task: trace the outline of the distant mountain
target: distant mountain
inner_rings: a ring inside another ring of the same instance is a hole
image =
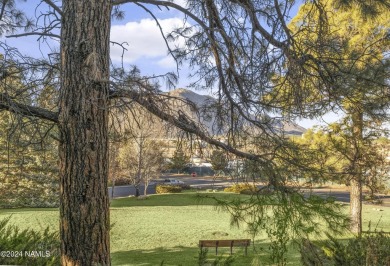
[[[211,106],[217,103],[216,99],[208,95],[201,95],[187,89],[179,88],[166,93],[170,96],[185,99],[193,103],[201,110],[205,110],[209,106]],[[277,131],[282,131],[288,135],[294,135],[299,136],[303,134],[306,130],[304,127],[300,126],[294,122],[290,121],[286,121],[279,119],[272,119],[273,128]],[[215,130],[213,126],[215,121],[215,117],[213,117],[212,112],[202,113],[201,111],[201,117],[200,121],[207,129],[211,133],[215,134]],[[197,117],[188,109],[184,111],[192,118],[194,119]]]
[[[213,97],[206,95],[201,95],[194,92],[190,90],[181,88],[180,88],[167,92],[168,95],[182,98],[186,99],[194,103],[199,107],[209,102],[213,102],[217,101]]]
[[[276,122],[276,123],[280,129],[282,129],[285,134],[290,135],[296,135],[301,136],[306,130],[307,129],[295,123],[290,121],[282,121],[280,120]]]

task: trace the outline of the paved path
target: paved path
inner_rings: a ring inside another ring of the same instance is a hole
[[[312,193],[320,196],[327,197],[333,197],[338,201],[348,203],[350,202],[350,193],[347,188],[343,189],[325,188],[321,188],[319,189],[311,189]],[[366,201],[363,201],[363,204],[378,206],[390,207],[390,196],[388,195],[379,195],[379,196],[383,203],[380,205],[376,205]],[[306,190],[306,192],[308,191],[310,190]]]
[[[174,178],[182,181],[194,188],[205,189],[218,189],[220,190],[231,185],[231,180],[217,178],[214,180],[210,177],[201,177],[181,176],[174,175],[170,176],[165,176],[157,180],[153,180],[152,184],[148,186],[147,194],[156,194],[156,184],[162,183],[165,178]],[[350,202],[350,194],[348,190],[343,188],[321,188],[317,189],[304,189],[305,194],[310,192],[317,195],[325,197],[334,197],[338,201],[348,203]],[[116,186],[114,190],[114,198],[122,197],[126,197],[131,195],[135,195],[135,188],[132,186]],[[390,207],[390,196],[381,195],[381,197],[383,204],[378,206],[382,206]],[[141,185],[140,190],[140,194],[142,195],[144,191],[144,187],[145,186]],[[112,194],[112,189],[110,186],[109,191],[110,199]],[[379,205],[372,205],[377,206]]]
[[[135,190],[134,186],[130,185],[126,186],[115,186],[114,191],[114,198],[125,197],[127,197],[131,195],[135,195],[136,190]],[[156,192],[156,186],[155,184],[153,185],[149,185],[147,189],[147,194],[155,194]],[[144,187],[145,186],[141,185],[139,190],[141,195],[145,194],[144,193]],[[112,197],[112,187],[110,187],[108,188],[109,196],[111,199]]]

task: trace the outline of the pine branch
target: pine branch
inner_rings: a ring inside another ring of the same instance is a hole
[[[149,95],[145,93],[140,93],[136,91],[132,90],[118,90],[110,92],[110,99],[125,98],[130,99],[136,102],[142,106],[151,113],[165,121],[189,133],[197,135],[201,139],[212,145],[219,147],[240,157],[252,160],[259,161],[263,161],[267,163],[265,159],[258,155],[241,151],[227,144],[217,140],[210,136],[203,130],[193,121],[188,121],[189,118],[185,119],[181,116],[179,110],[177,117],[164,111],[158,104],[159,101],[153,99],[153,95]]]
[[[7,94],[3,93],[0,93],[0,110],[7,110],[16,114],[41,118],[55,123],[58,123],[58,113],[50,111],[46,109],[27,105],[16,102],[10,98]]]

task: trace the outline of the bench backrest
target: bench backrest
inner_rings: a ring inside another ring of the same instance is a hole
[[[204,247],[222,247],[241,246],[249,246],[250,244],[250,239],[237,239],[233,240],[200,240],[199,242],[199,246]]]

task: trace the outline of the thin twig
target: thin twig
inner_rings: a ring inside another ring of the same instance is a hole
[[[62,16],[63,14],[61,9],[50,0],[42,0],[50,6]]]

